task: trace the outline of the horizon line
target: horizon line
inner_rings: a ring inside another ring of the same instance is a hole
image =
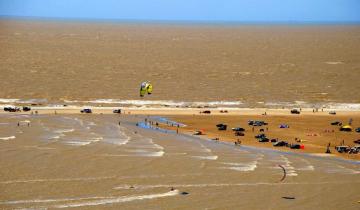
[[[247,25],[252,24],[256,25],[260,24],[269,25],[343,25],[360,25],[360,21],[349,21],[327,20],[313,20],[309,21],[305,20],[271,20],[273,21],[265,20],[220,20],[210,19],[206,20],[192,19],[152,19],[130,18],[100,18],[78,17],[56,17],[34,16],[29,16],[7,15],[0,15],[0,20],[33,20],[56,21],[54,22],[63,21],[88,22],[104,22],[133,23],[131,22],[138,23],[170,23],[191,24],[195,23],[204,24],[226,24],[232,24]]]

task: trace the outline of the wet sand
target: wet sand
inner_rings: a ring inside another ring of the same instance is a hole
[[[77,207],[83,209],[162,209],[232,209],[236,208],[253,209],[358,209],[358,190],[360,186],[359,178],[360,170],[358,162],[324,157],[313,157],[305,155],[244,147],[236,147],[231,144],[209,141],[185,135],[137,127],[136,122],[144,122],[144,116],[136,115],[102,115],[98,114],[86,115],[75,114],[61,115],[38,115],[0,114],[0,133],[5,136],[16,136],[12,139],[0,140],[1,149],[0,158],[0,207],[4,209],[25,208],[64,208]],[[26,120],[31,122],[29,128],[26,123],[17,127],[16,122]],[[281,183],[283,172],[279,164],[286,168],[287,176]],[[187,195],[180,194],[187,191]],[[289,197],[295,199],[283,199]]]

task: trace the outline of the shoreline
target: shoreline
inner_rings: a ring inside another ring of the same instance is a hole
[[[31,110],[26,112],[22,111],[14,113],[31,114],[32,111],[38,111],[38,114],[54,114],[56,110],[57,114],[80,114],[80,110],[87,108],[90,108],[93,112],[93,114],[113,114],[113,110],[117,109],[121,109],[123,114],[129,114],[148,115],[197,115],[201,112],[206,110],[211,111],[211,115],[210,113],[209,116],[214,115],[263,115],[266,111],[266,115],[281,115],[298,116],[290,113],[291,108],[236,108],[232,107],[198,108],[191,108],[157,107],[131,107],[111,106],[107,107],[97,106],[65,106],[67,107],[60,106],[56,107],[50,106],[31,106]],[[333,109],[324,108],[314,112],[312,108],[301,108],[301,115],[310,115],[329,116],[329,112],[335,110]],[[360,110],[336,110],[336,115],[332,116],[347,115],[351,114],[356,115],[360,115]],[[0,105],[0,113],[7,113],[3,109],[6,105]],[[228,111],[226,112],[220,112],[222,111]],[[207,115],[206,113],[201,115]]]

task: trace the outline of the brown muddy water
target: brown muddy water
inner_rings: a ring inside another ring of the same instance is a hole
[[[33,21],[7,20],[0,20],[0,98],[13,99],[45,99],[49,102],[60,102],[64,100],[78,100],[83,101],[99,99],[115,99],[124,100],[139,99],[138,92],[140,82],[148,80],[154,84],[154,93],[145,100],[198,101],[241,101],[249,107],[262,105],[266,103],[291,102],[297,101],[311,103],[360,103],[360,27],[356,25],[339,26],[327,25],[226,25],[137,23]]]

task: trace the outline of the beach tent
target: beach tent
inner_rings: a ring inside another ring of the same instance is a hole
[[[340,131],[352,131],[352,127],[349,125],[345,125],[341,127],[340,126]]]

